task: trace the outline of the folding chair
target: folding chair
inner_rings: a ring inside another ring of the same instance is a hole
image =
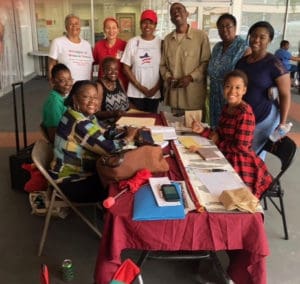
[[[42,124],[44,123],[40,123],[40,128],[43,138],[46,139],[47,142],[53,143],[54,142],[49,140],[51,140],[48,133],[47,128]]]
[[[79,211],[77,207],[82,206],[97,206],[99,203],[75,203],[70,201],[63,193],[54,179],[51,178],[46,169],[48,169],[53,157],[53,150],[52,145],[43,140],[38,140],[34,145],[32,152],[32,159],[34,163],[39,170],[49,183],[51,187],[51,197],[50,202],[46,216],[43,230],[41,238],[39,245],[38,255],[41,256],[47,235],[49,224],[53,209],[59,207],[70,207],[101,239],[102,235],[96,226],[92,224],[90,220],[86,217]]]
[[[162,260],[173,260],[177,261],[198,260],[205,259],[211,261],[213,271],[217,274],[219,284],[228,284],[230,280],[229,276],[224,270],[215,252],[211,251],[151,251],[145,250],[141,252],[141,253],[137,261],[137,265],[141,268],[147,259]],[[202,280],[205,281],[207,280]],[[209,282],[204,282],[207,283]]]
[[[271,154],[275,156],[280,160],[281,164],[280,170],[277,174],[273,176],[273,181],[268,189],[264,193],[261,197],[264,203],[264,209],[267,210],[267,198],[269,199],[276,209],[280,214],[282,218],[283,227],[284,231],[285,239],[288,240],[288,233],[285,213],[284,204],[283,200],[284,192],[282,188],[280,180],[282,176],[290,166],[292,162],[296,152],[297,147],[294,141],[287,136],[286,136],[276,142],[272,142],[271,140],[268,140],[262,150],[266,151]],[[275,202],[274,198],[279,198],[279,204]]]

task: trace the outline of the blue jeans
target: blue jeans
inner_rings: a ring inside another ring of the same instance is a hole
[[[256,124],[252,146],[253,150],[257,153],[262,149],[267,140],[270,135],[275,129],[279,124],[280,120],[280,117],[279,110],[275,104],[273,104],[270,112],[268,116],[262,121]],[[266,153],[264,150],[260,155],[260,157],[263,161],[265,159]]]
[[[293,74],[295,72],[300,72],[300,65],[296,66],[298,65],[295,65],[291,64],[289,71]]]

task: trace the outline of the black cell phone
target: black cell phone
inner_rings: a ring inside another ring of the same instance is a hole
[[[165,201],[170,202],[179,201],[180,199],[180,197],[175,185],[171,184],[165,184],[161,186],[161,188],[162,194],[165,200]]]
[[[153,145],[154,143],[153,136],[152,138],[151,131],[148,129],[141,129],[138,131],[138,135],[135,138],[135,145],[139,147],[139,146],[148,145]]]

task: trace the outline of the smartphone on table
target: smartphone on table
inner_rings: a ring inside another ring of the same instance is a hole
[[[163,197],[167,202],[173,202],[181,200],[179,194],[175,185],[171,184],[165,184],[161,186],[161,189]]]

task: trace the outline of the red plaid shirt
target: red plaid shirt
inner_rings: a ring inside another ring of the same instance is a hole
[[[269,173],[265,164],[256,154],[252,149],[252,143],[255,126],[255,118],[251,106],[244,102],[237,106],[233,113],[228,113],[228,104],[223,108],[218,127],[216,130],[219,136],[219,140],[217,146],[234,168],[243,180],[246,185],[250,187],[254,195],[259,198],[264,191],[267,190],[272,181],[272,177]],[[212,131],[208,129],[203,132],[202,136],[208,137]]]

